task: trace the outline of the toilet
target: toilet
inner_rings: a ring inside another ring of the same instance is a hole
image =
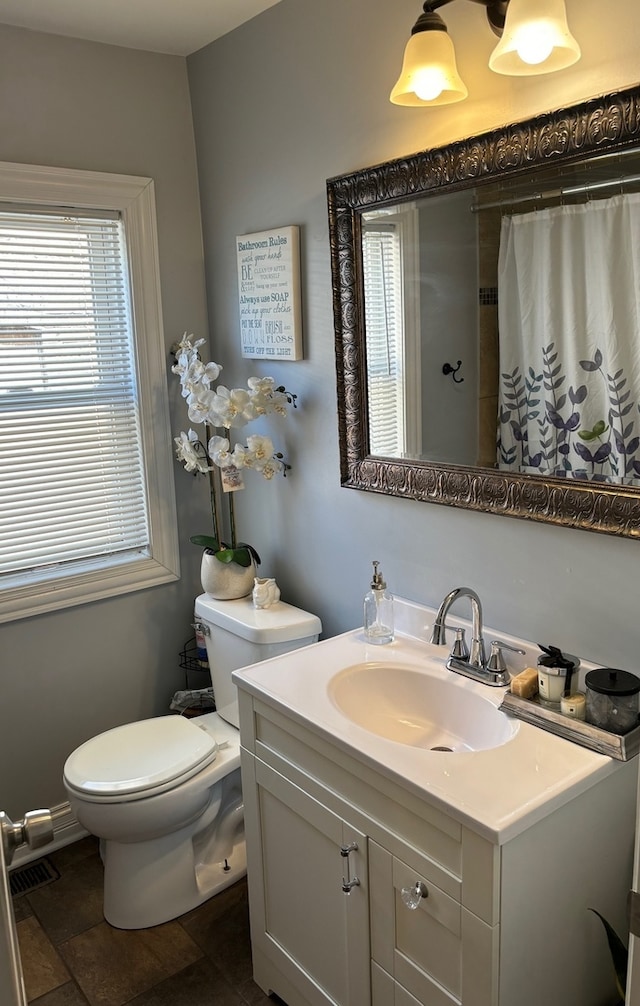
[[[99,839],[104,868],[104,916],[111,925],[125,930],[155,926],[184,914],[235,882],[246,873],[243,808],[240,774],[240,746],[237,691],[230,677],[233,670],[316,642],[322,626],[318,617],[281,601],[267,608],[255,609],[251,597],[222,602],[202,593],[195,601],[195,616],[204,631],[217,711],[190,718],[170,714],[120,726],[87,740],[71,754],[64,765],[64,782],[71,809],[80,824]]]

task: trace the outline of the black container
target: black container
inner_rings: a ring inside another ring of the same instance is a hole
[[[587,721],[610,732],[623,735],[638,725],[640,702],[640,678],[628,671],[612,668],[601,668],[587,673],[585,678],[586,690],[586,715]]]

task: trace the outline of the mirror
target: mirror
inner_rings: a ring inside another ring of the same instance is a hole
[[[628,536],[640,535],[640,363],[636,375],[633,347],[638,337],[640,266],[640,88],[635,88],[481,135],[327,181],[332,267],[342,485],[349,487]]]

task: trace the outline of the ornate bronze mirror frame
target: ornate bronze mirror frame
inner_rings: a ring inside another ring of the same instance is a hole
[[[521,179],[551,165],[576,165],[588,159],[640,146],[640,86],[628,89],[457,142],[338,177],[327,182],[336,348],[341,484],[345,487],[630,537],[640,537],[640,487],[507,472],[496,469],[371,455],[369,442],[362,255],[361,249],[362,215],[366,211],[434,194],[481,186],[486,180]]]

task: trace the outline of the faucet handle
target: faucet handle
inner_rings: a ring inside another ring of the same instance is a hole
[[[502,650],[505,649],[525,656],[525,650],[494,639],[491,643],[491,651],[487,665],[487,670],[499,672],[503,672],[507,669]]]
[[[465,640],[465,632],[464,628],[457,628],[456,630],[455,639],[450,656],[465,661],[469,659],[469,649]]]

